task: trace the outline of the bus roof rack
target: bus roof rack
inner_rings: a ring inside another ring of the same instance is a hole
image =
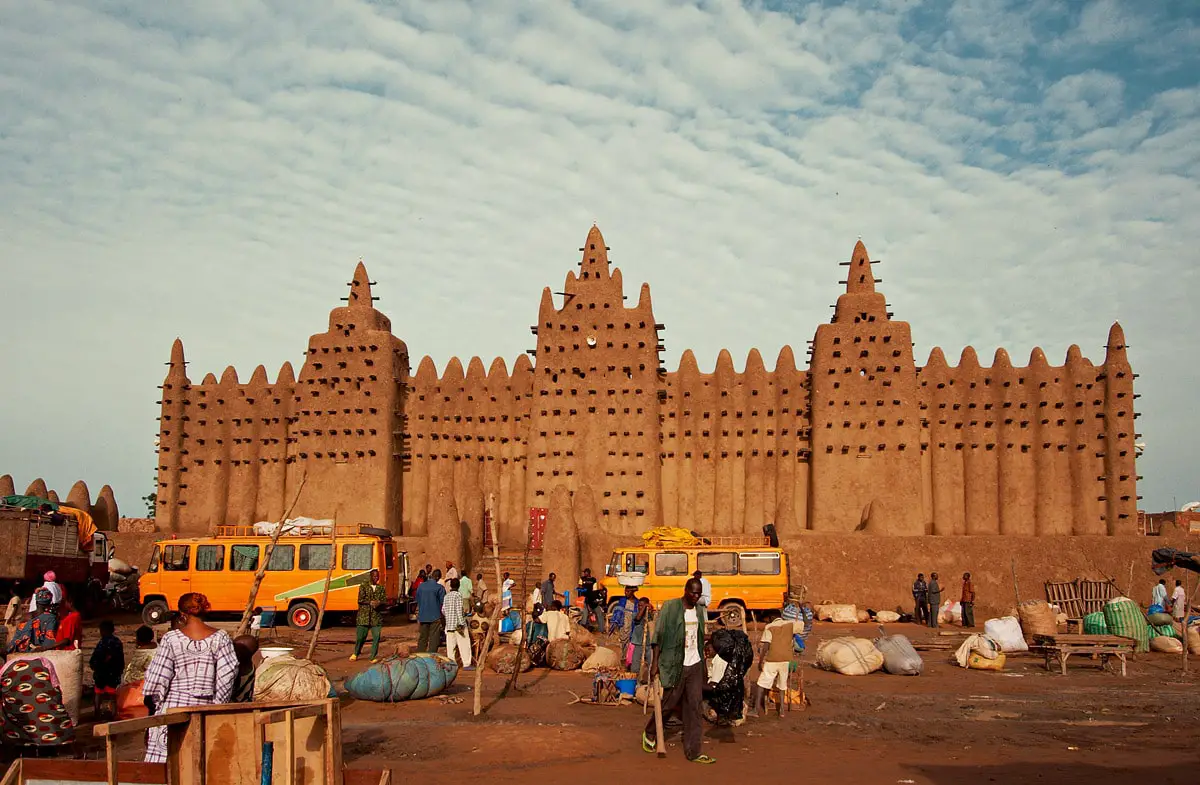
[[[270,531],[260,530],[254,526],[240,525],[217,525],[215,537],[253,537],[270,538]],[[309,525],[305,526],[294,526],[284,530],[280,538],[315,537],[329,537],[335,527],[330,525]],[[338,537],[358,535],[364,531],[371,528],[364,525],[346,524],[348,525],[335,525]]]

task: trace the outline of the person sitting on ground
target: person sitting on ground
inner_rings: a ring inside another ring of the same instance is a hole
[[[546,651],[549,641],[549,633],[547,624],[542,618],[545,612],[544,606],[540,603],[536,603],[533,607],[530,619],[526,624],[523,636],[523,642],[529,654],[531,664],[540,666],[545,664]]]
[[[802,623],[781,617],[767,625],[761,635],[759,649],[759,666],[760,674],[752,694],[751,717],[757,717],[761,712],[765,713],[766,692],[773,689],[779,690],[780,698],[778,705],[779,716],[783,715],[788,687],[788,680],[792,658],[795,635],[803,629]]]
[[[709,681],[703,692],[704,699],[712,713],[712,719],[718,724],[738,726],[744,723],[743,715],[745,700],[745,678],[753,662],[754,656],[753,647],[748,636],[740,630],[719,628],[713,632],[710,642],[710,654],[712,665],[709,676]]]
[[[571,626],[570,618],[565,611],[561,601],[555,599],[549,610],[544,610],[541,614],[541,620],[546,625],[548,642],[567,638],[570,636]]]
[[[135,649],[126,660],[126,664],[121,677],[121,684],[127,684],[143,680],[148,666],[157,647],[153,629],[145,625],[140,625],[135,632]]]
[[[253,702],[253,696],[256,672],[254,659],[259,650],[259,640],[252,635],[243,635],[233,640],[233,645],[238,664],[238,671],[230,703]]]
[[[82,616],[74,607],[68,597],[64,597],[58,608],[59,622],[58,627],[55,633],[56,648],[63,650],[74,650],[82,648],[82,635],[83,631]]]

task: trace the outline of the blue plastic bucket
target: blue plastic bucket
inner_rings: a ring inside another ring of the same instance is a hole
[[[621,679],[615,681],[617,687],[621,694],[627,695],[632,697],[636,695],[637,679]]]

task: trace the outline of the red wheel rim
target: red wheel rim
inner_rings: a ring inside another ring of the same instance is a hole
[[[293,617],[297,626],[307,626],[311,620],[310,612],[306,609],[303,608],[296,610]]]

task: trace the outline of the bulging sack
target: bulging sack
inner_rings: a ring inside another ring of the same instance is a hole
[[[1100,611],[1084,616],[1083,623],[1083,630],[1084,634],[1093,635],[1108,635],[1108,629],[1103,612]]]
[[[1131,638],[1136,641],[1136,651],[1145,652],[1149,650],[1150,631],[1145,616],[1136,603],[1125,597],[1117,597],[1107,602],[1104,606],[1103,611],[1109,634]]]
[[[887,673],[895,675],[920,675],[923,671],[923,660],[914,648],[908,638],[902,635],[893,635],[879,637],[873,643],[883,656],[884,660],[883,668]]]
[[[876,614],[876,621],[883,624],[895,623],[899,621],[900,615],[899,613],[892,611],[878,611]]]
[[[884,656],[870,640],[862,638],[842,637],[823,642],[818,648],[815,661],[819,667],[846,675],[866,675],[880,669],[884,663]]]
[[[1172,624],[1174,620],[1172,616],[1168,613],[1162,612],[1147,614],[1147,621],[1152,626],[1159,626]]]
[[[620,666],[620,659],[616,653],[610,649],[605,647],[599,647],[582,663],[582,670],[586,672],[594,672],[604,669],[608,669],[615,668]]]
[[[1028,651],[1028,646],[1025,640],[1020,623],[1016,617],[1008,616],[987,620],[984,626],[984,634],[999,644],[1001,651],[1006,652],[1021,652]]]
[[[594,649],[581,646],[569,639],[560,639],[549,643],[546,649],[546,663],[551,669],[565,671],[578,670],[588,658]]]
[[[1003,659],[1003,654],[998,643],[990,637],[980,634],[973,634],[967,637],[955,653],[955,659],[960,667],[967,668],[973,654],[985,659]]]
[[[346,690],[355,698],[379,702],[396,702],[421,699],[439,694],[454,683],[459,670],[457,662],[439,655],[422,653],[405,659],[390,658],[349,677],[345,683]]]
[[[1181,641],[1173,637],[1161,636],[1155,636],[1149,641],[1149,646],[1152,651],[1158,652],[1179,654],[1183,652],[1183,645]]]
[[[308,660],[295,658],[290,655],[283,655],[265,660],[256,670],[254,680],[254,701],[278,701],[303,702],[324,699],[330,695],[331,683],[323,668]]]
[[[520,647],[516,645],[501,645],[490,652],[486,663],[495,673],[511,674],[515,667]],[[532,659],[527,653],[521,655],[521,672],[530,670],[532,666]]]
[[[7,662],[42,659],[52,667],[62,695],[64,707],[74,723],[79,725],[81,694],[82,696],[82,651],[76,650],[55,650],[9,655]]]
[[[856,606],[851,604],[827,604],[816,607],[818,620],[839,623],[853,624],[858,622],[858,615]]]

